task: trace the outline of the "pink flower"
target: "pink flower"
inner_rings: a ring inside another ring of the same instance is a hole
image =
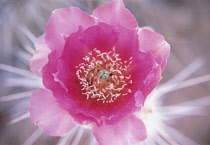
[[[77,124],[92,126],[92,131],[100,145],[131,145],[136,144],[146,138],[146,130],[142,120],[134,115],[135,111],[140,111],[148,94],[153,90],[161,78],[161,73],[165,67],[170,47],[161,35],[150,29],[144,28],[139,28],[136,20],[132,14],[125,8],[122,0],[115,0],[104,6],[96,8],[91,16],[77,8],[64,8],[53,11],[46,27],[46,33],[39,38],[36,45],[37,51],[31,61],[31,69],[37,76],[41,77],[45,88],[40,88],[33,93],[30,103],[30,112],[32,121],[46,132],[53,136],[63,136]]]

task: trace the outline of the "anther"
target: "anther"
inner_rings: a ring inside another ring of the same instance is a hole
[[[107,52],[103,52],[103,53],[95,48],[94,50],[88,53],[89,54],[82,59],[84,59],[84,63],[80,63],[76,68],[77,69],[76,74],[79,80],[82,87],[81,89],[83,96],[84,94],[87,98],[87,99],[91,98],[94,99],[94,97],[97,101],[101,101],[104,103],[111,103],[115,101],[119,96],[125,96],[132,92],[131,91],[128,87],[128,83],[132,84],[131,75],[128,75],[128,70],[132,61],[132,57],[128,60],[122,61],[118,54],[115,53],[115,49],[114,47],[112,51]]]

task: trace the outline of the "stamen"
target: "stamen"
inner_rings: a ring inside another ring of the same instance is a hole
[[[126,75],[124,74],[129,74],[128,72],[129,68],[132,63],[132,57],[127,60],[123,61],[120,57],[120,55],[115,53],[115,49],[114,47],[112,51],[107,52],[103,52],[103,53],[95,48],[94,50],[88,53],[88,55],[83,58],[85,62],[78,64],[80,65],[76,66],[77,70],[76,74],[79,80],[82,87],[81,91],[82,91],[83,96],[84,95],[88,98],[86,99],[94,98],[98,101],[102,101],[104,103],[111,103],[115,101],[118,97],[128,95],[132,91],[128,88],[128,84],[132,84],[131,75]]]

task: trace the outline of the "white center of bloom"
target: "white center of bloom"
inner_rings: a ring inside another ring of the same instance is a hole
[[[103,80],[105,80],[109,78],[110,74],[107,70],[100,70],[98,74],[99,78]]]
[[[111,103],[115,101],[119,96],[124,96],[131,92],[131,91],[128,87],[127,88],[128,84],[132,84],[131,75],[129,75],[129,70],[130,66],[132,63],[132,57],[128,60],[122,61],[118,54],[115,53],[115,48],[112,49],[114,50],[107,52],[102,52],[96,49],[88,53],[89,54],[82,59],[84,59],[84,63],[80,63],[77,67],[76,65],[77,70],[76,74],[82,86],[81,90],[83,95],[86,95],[87,99],[92,98],[98,99],[97,100],[97,101],[101,101],[104,103]]]

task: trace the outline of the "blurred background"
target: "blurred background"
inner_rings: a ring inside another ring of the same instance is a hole
[[[51,12],[57,8],[75,6],[90,14],[97,7],[108,3],[111,0],[0,0],[0,92],[0,127],[0,145],[18,145],[22,144],[47,145],[51,145],[62,144],[62,140],[57,137],[52,137],[40,131],[31,123],[28,112],[29,97],[32,90],[36,89],[40,84],[40,80],[36,79],[30,71],[29,66],[29,61],[34,51],[34,43],[39,36],[44,33],[46,24]],[[163,106],[167,106],[203,98],[210,96],[210,17],[210,0],[124,0],[125,5],[134,15],[139,23],[139,27],[148,26],[153,27],[158,33],[162,34],[172,47],[167,66],[163,74],[163,78],[159,85],[169,82],[173,77],[173,83],[180,78],[178,73],[182,71],[182,77],[189,80],[176,86],[176,89],[166,94],[164,98]],[[196,112],[192,112],[186,117],[170,121],[170,125],[196,142],[201,145],[210,145],[210,99],[205,99],[204,104],[198,101],[204,108],[198,117]],[[69,139],[68,143],[73,145],[82,144],[90,144],[94,137],[90,134],[90,130],[85,130],[78,143]],[[77,128],[71,138],[77,138],[77,134],[81,131]]]

